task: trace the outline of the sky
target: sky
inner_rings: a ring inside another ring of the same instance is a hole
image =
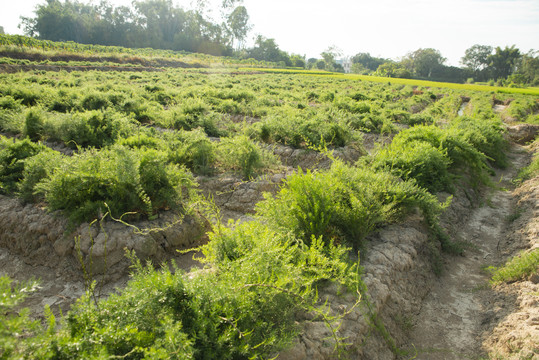
[[[360,52],[367,52],[374,56],[397,60],[407,54],[420,48],[435,48],[447,59],[446,65],[460,66],[460,59],[468,48],[475,44],[506,47],[514,45],[524,53],[532,49],[539,50],[539,0],[343,0],[243,0],[253,25],[249,38],[254,39],[258,34],[274,39],[281,49],[291,53],[320,58],[320,53],[332,46],[339,48],[344,56],[352,56]],[[45,4],[45,0],[1,0],[0,24],[8,34],[22,34],[22,30],[17,28],[20,16],[32,16],[36,4]],[[175,4],[189,8],[192,0],[172,0]],[[129,5],[132,0],[108,0],[115,5]]]

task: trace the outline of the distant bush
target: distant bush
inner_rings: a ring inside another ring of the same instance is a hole
[[[17,110],[6,110],[0,109],[0,131],[16,134],[22,133],[24,129],[25,118],[23,113]]]
[[[81,102],[81,106],[86,110],[102,110],[112,105],[105,94],[101,93],[94,92],[96,93],[91,93],[87,95],[83,98]]]
[[[359,130],[365,132],[370,132],[383,134],[386,133],[392,133],[396,131],[396,128],[390,119],[381,115],[374,114],[370,113],[363,114],[357,115],[348,119],[349,125],[354,129]]]
[[[20,100],[17,100],[11,96],[7,95],[7,96],[0,97],[0,107],[1,109],[10,110],[17,110],[21,107],[21,103]]]
[[[140,132],[136,135],[133,135],[126,138],[119,139],[116,143],[119,145],[123,145],[130,148],[141,148],[160,149],[166,146],[165,142],[161,139],[150,135],[145,132]]]
[[[175,129],[192,130],[199,127],[203,129],[208,136],[220,136],[221,133],[217,126],[217,116],[209,111],[209,106],[200,99],[186,99],[180,106],[173,110],[172,121],[172,125]]]
[[[305,118],[298,116],[291,116],[281,115],[267,118],[262,122],[253,124],[249,130],[251,136],[265,142],[275,142],[291,146],[297,148],[328,146],[344,146],[350,142],[356,141],[360,140],[360,136],[354,132],[347,124],[334,117],[335,114],[323,113],[316,116]]]

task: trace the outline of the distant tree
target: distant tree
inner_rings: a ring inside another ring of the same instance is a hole
[[[291,63],[292,61],[292,66],[296,67],[305,68],[306,66],[305,57],[300,55],[294,54],[293,53],[290,57]]]
[[[489,63],[488,58],[493,52],[493,47],[485,45],[480,45],[476,44],[466,50],[465,49],[465,54],[461,59],[460,63],[473,72],[477,72],[483,70],[488,67]]]
[[[326,63],[325,61],[320,59],[316,61],[315,66],[317,69],[322,70],[326,69]]]
[[[342,51],[338,48],[336,46],[332,45],[332,46],[328,47],[325,51],[320,54],[322,57],[325,63],[325,69],[329,71],[335,70],[335,61],[338,56],[342,56]]]
[[[107,45],[116,45],[130,47],[147,47],[208,53],[216,55],[230,55],[232,50],[228,47],[231,41],[229,35],[222,26],[206,18],[202,10],[206,5],[206,0],[197,0],[197,10],[186,10],[173,4],[173,0],[133,0],[133,9],[123,6],[115,7],[105,0],[96,5],[92,3],[85,4],[75,1],[46,0],[43,4],[37,5],[34,17],[23,18],[20,25],[26,34],[44,39],[59,41],[70,41]],[[234,27],[237,36],[242,36],[237,13],[234,18]]]
[[[352,63],[351,68],[351,72],[355,74],[367,74],[371,72],[371,70],[365,67],[363,64],[359,63]]]
[[[308,69],[311,69],[315,67],[316,66],[316,62],[319,60],[315,58],[309,58],[307,61],[307,65],[306,65]]]
[[[344,73],[345,71],[344,66],[341,64],[337,62],[336,61],[333,65],[333,67],[332,71],[337,72]]]
[[[446,60],[441,54],[438,50],[430,48],[422,49],[421,48],[411,53],[407,54],[401,63],[410,71],[417,76],[430,78],[432,74],[435,69],[441,67]]]
[[[376,71],[379,66],[387,61],[386,59],[378,58],[372,56],[368,53],[359,53],[354,56],[351,59],[352,64],[359,64],[361,65],[363,69],[367,69],[372,71]],[[360,70],[361,68],[356,67],[356,69]]]
[[[508,77],[515,71],[517,63],[521,56],[519,49],[515,48],[515,44],[509,48],[507,46],[503,49],[500,47],[496,47],[494,54],[488,56],[489,67],[492,71],[493,75],[495,79],[503,79]]]
[[[58,0],[46,0],[46,4],[38,5],[35,13],[37,17],[31,18],[21,17],[22,22],[18,27],[22,26],[26,34],[32,36],[37,36],[42,39],[57,41],[66,41],[68,40],[85,43],[89,42],[89,33],[87,25],[96,15],[96,10],[93,6],[80,3],[67,1],[63,3]]]
[[[380,65],[376,71],[376,75],[380,76],[398,78],[411,78],[411,74],[409,70],[401,63],[397,63],[392,61],[388,61]]]
[[[232,34],[233,39],[238,40],[238,50],[241,46],[241,44],[246,37],[250,29],[249,20],[249,16],[247,10],[244,6],[238,6],[228,15],[227,20],[227,24]]]
[[[280,50],[274,39],[268,39],[261,35],[258,35],[255,41],[255,46],[247,51],[249,57],[251,57],[257,60],[261,60],[273,62],[278,62],[283,61],[287,67],[292,65],[290,58],[286,52]]]
[[[511,78],[515,83],[525,84],[533,86],[539,86],[539,51],[531,50],[526,54],[522,55],[520,59],[517,64],[517,69]]]
[[[4,34],[4,29],[1,25],[0,28],[0,34]]]

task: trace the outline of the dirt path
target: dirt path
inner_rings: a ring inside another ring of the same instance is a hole
[[[500,189],[489,189],[483,197],[483,204],[472,210],[471,214],[457,226],[456,238],[469,244],[462,256],[445,256],[443,273],[425,299],[420,312],[415,317],[415,321],[407,348],[418,355],[414,359],[425,360],[478,359],[483,358],[487,355],[482,348],[482,337],[484,332],[489,330],[509,309],[511,302],[503,309],[494,306],[495,293],[488,285],[488,274],[483,268],[500,263],[502,255],[500,245],[504,239],[509,217],[513,212],[514,201],[512,191]],[[496,179],[500,179],[500,187],[511,190],[513,186],[510,181],[521,167],[525,165],[527,156],[521,146],[514,146],[510,154],[512,166],[506,170],[497,172]]]

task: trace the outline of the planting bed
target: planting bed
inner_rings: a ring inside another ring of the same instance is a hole
[[[47,304],[59,318],[88,287],[88,296],[76,303],[58,328],[47,310],[42,327],[27,324],[25,318],[8,326],[23,326],[5,337],[7,357],[26,353],[38,358],[80,356],[140,358],[238,358],[329,359],[337,356],[368,359],[415,358],[422,359],[456,359],[515,353],[511,343],[533,355],[537,301],[533,274],[515,285],[488,286],[487,265],[499,265],[537,234],[533,178],[513,195],[510,181],[527,162],[529,149],[507,144],[502,120],[535,122],[538,101],[531,95],[496,93],[364,81],[311,74],[206,68],[184,68],[146,55],[139,64],[160,67],[157,73],[136,65],[137,74],[110,70],[107,59],[91,58],[98,70],[55,72],[37,70],[38,63],[59,55],[20,49],[10,66],[25,58],[26,72],[0,73],[0,265],[3,273],[22,282],[33,276],[42,277],[42,289],[34,292],[26,303],[37,317]],[[510,126],[510,141],[527,142],[537,135],[533,124]],[[157,265],[166,260],[165,271],[139,266],[133,256]],[[507,300],[518,293],[521,308],[515,316]],[[127,271],[134,262],[136,276],[127,284]],[[5,319],[16,319],[9,308],[0,308]],[[57,61],[77,61],[76,52]],[[526,326],[515,325],[514,317],[526,320]],[[508,221],[519,208],[517,221]],[[112,296],[115,285],[123,288]]]

